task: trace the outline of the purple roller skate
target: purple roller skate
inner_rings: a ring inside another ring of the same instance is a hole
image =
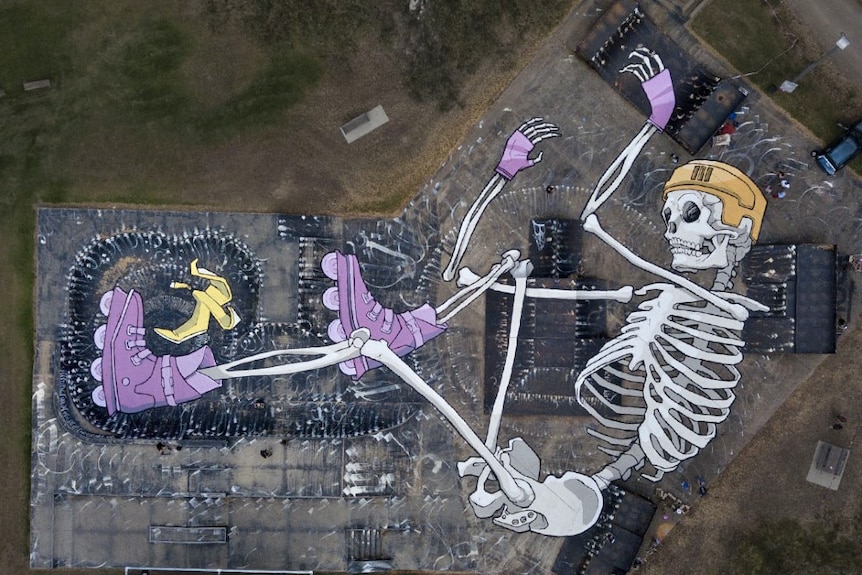
[[[106,408],[110,416],[117,412],[134,413],[157,407],[173,406],[200,398],[203,394],[220,387],[221,383],[196,371],[216,364],[210,347],[205,346],[189,354],[181,356],[154,356],[146,346],[143,322],[143,305],[141,295],[132,289],[128,294],[118,287],[102,297],[100,304],[101,309],[108,319],[106,326],[100,326],[94,335],[95,343],[102,351],[102,356],[96,359],[91,366],[91,373],[96,380],[103,383],[93,391],[92,397],[95,403]]]
[[[362,278],[359,264],[355,255],[345,255],[338,251],[327,253],[322,259],[321,268],[328,277],[336,281],[336,286],[329,289],[323,294],[323,302],[326,307],[337,312],[339,317],[330,324],[328,331],[329,336],[334,342],[344,341],[350,333],[359,328],[370,329],[372,339],[385,341],[398,356],[404,356],[448,329],[446,324],[438,324],[436,311],[427,303],[413,310],[395,314],[392,309],[384,307],[372,296]],[[358,381],[366,371],[382,365],[375,361],[362,356],[338,364],[341,371]]]

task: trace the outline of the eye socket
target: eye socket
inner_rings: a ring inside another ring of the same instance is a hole
[[[671,212],[670,208],[665,208],[662,212],[662,217],[666,225],[669,222],[670,218],[672,212]]]
[[[682,211],[682,218],[686,223],[690,223],[694,222],[698,220],[701,212],[699,207],[694,203],[689,201],[684,204]]]

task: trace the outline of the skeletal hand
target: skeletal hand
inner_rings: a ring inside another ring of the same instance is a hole
[[[529,158],[530,153],[538,142],[546,139],[559,136],[559,128],[555,125],[546,122],[541,118],[533,118],[521,125],[508,139],[502,157],[497,166],[495,171],[507,180],[511,180],[518,172],[530,167],[541,161],[542,157],[542,151],[534,158]]]
[[[629,72],[636,76],[640,81],[651,106],[651,115],[648,121],[660,130],[664,130],[675,107],[675,98],[670,71],[666,69],[659,55],[646,48],[642,47],[630,53],[629,57],[633,62],[622,68],[620,72]]]
[[[636,49],[629,54],[629,59],[634,62],[627,65],[620,70],[621,73],[629,72],[634,75],[643,83],[656,76],[666,69],[659,55],[646,47],[641,47]]]

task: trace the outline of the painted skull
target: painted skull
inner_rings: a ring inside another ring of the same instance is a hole
[[[662,216],[667,228],[664,235],[669,243],[669,248],[673,257],[672,266],[676,271],[686,272],[727,267],[729,260],[728,250],[732,242],[746,230],[721,223],[721,217],[723,206],[721,199],[714,195],[699,191],[682,189],[668,194],[662,210]]]

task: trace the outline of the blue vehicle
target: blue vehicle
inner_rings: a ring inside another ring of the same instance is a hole
[[[847,164],[857,155],[862,151],[862,120],[854,126],[848,129],[843,136],[834,142],[821,152],[812,152],[812,155],[821,169],[829,175],[833,175]]]

